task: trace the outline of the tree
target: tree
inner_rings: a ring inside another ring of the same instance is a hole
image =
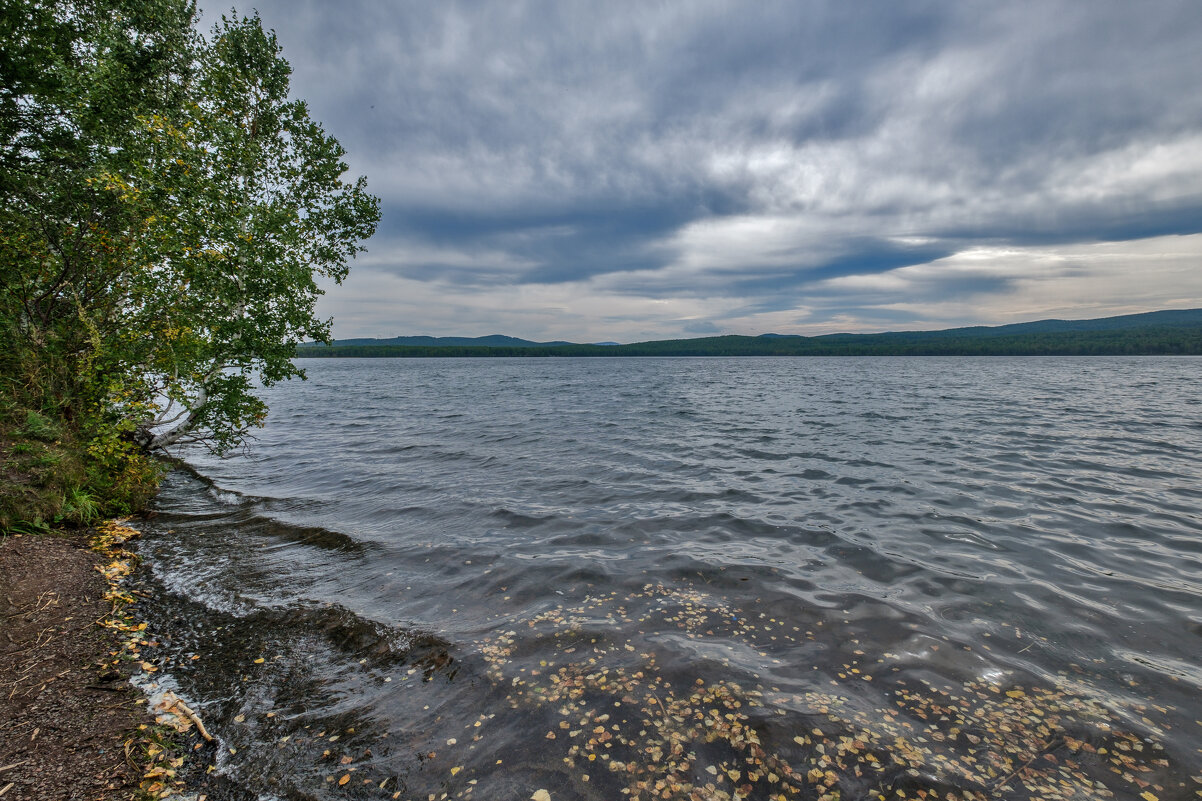
[[[151,449],[200,440],[221,451],[239,443],[249,427],[261,421],[267,409],[252,391],[254,380],[266,385],[303,374],[292,362],[296,345],[303,340],[328,341],[329,323],[314,317],[318,276],[341,282],[362,241],[371,235],[378,219],[378,200],[366,192],[366,179],[344,184],[343,148],[309,117],[305,103],[288,98],[289,67],[273,34],[264,31],[257,16],[221,19],[194,66],[194,81],[181,115],[147,119],[147,151],[139,169],[119,188],[146,205],[148,257],[144,291],[134,328],[144,331],[157,324],[156,336],[132,349],[124,372],[146,376],[139,408],[164,398],[140,423],[138,440]]]
[[[116,493],[123,473],[147,474],[141,454],[188,442],[202,442],[219,452],[237,446],[267,410],[253,388],[304,374],[290,361],[298,341],[328,341],[329,322],[314,317],[320,277],[340,282],[379,218],[378,201],[367,192],[364,179],[344,183],[344,150],[309,117],[305,103],[289,98],[289,67],[273,34],[264,31],[258,16],[223,18],[207,37],[197,33],[191,0],[7,0],[0,13],[0,255],[0,446],[14,437],[15,422],[28,412],[54,419],[62,440],[84,453],[93,490]]]
[[[125,252],[138,225],[127,205],[106,188],[100,176],[127,171],[146,116],[182,103],[181,95],[196,39],[192,30],[193,6],[180,0],[83,0],[69,4],[31,0],[12,0],[0,13],[0,130],[0,252],[6,268],[0,274],[0,330],[8,347],[1,356],[10,394],[15,384],[53,401],[70,417],[84,401],[92,371],[83,368],[107,338],[109,321],[121,312]]]

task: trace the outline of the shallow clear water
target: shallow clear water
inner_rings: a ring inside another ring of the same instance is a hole
[[[150,613],[165,674],[195,701],[223,741],[219,770],[261,798],[526,798],[542,787],[555,799],[900,797],[925,792],[964,798],[1196,798],[1202,772],[1202,360],[1188,358],[836,358],[828,359],[652,359],[308,360],[309,379],[270,390],[271,419],[249,455],[223,461],[195,452],[165,483],[141,547],[162,600]]]

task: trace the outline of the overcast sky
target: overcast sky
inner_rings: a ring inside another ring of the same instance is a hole
[[[1202,8],[1196,0],[984,2],[546,2],[384,2],[380,0],[260,0],[255,5],[294,68],[293,90],[349,151],[348,162],[382,200],[382,223],[346,283],[322,299],[320,313],[335,316],[335,337],[508,334],[537,340],[628,341],[721,333],[876,331],[1102,316],[1167,308],[1202,307]]]

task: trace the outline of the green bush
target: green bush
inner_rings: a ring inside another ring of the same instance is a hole
[[[142,508],[154,491],[165,469],[162,463],[119,435],[114,428],[93,422],[91,434],[79,431],[79,426],[64,420],[56,420],[41,412],[28,412],[0,417],[0,529],[38,531],[54,526],[88,525],[101,518],[135,513]],[[54,432],[54,439],[46,439],[49,432]]]
[[[54,423],[38,412],[29,409],[26,414],[23,433],[30,438],[46,442],[51,442],[61,438],[61,431]]]

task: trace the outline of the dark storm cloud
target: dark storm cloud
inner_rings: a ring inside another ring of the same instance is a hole
[[[418,208],[398,210],[398,222],[391,232],[443,246],[509,253],[524,268],[504,271],[497,265],[481,267],[484,272],[494,272],[512,282],[559,283],[622,270],[652,269],[662,262],[663,254],[656,254],[658,240],[693,217],[694,209],[636,205],[610,208],[590,208],[582,205],[567,211],[548,211],[539,215],[532,210],[504,208],[493,214],[474,212],[460,213]],[[413,277],[437,278],[438,264],[400,268]]]
[[[381,229],[371,244],[373,270],[462,289],[562,284],[604,278],[606,291],[623,297],[731,297],[731,310],[834,302],[831,278],[885,273],[978,246],[1025,246],[1124,240],[1202,232],[1202,93],[1196,85],[1202,70],[1202,17],[1195,2],[840,3],[402,3],[272,0],[256,4],[295,67],[294,87],[346,147],[354,171],[366,173],[384,202]],[[1013,286],[1005,275],[973,284],[975,293],[1004,292]],[[844,298],[844,311],[882,302],[879,294]],[[950,297],[963,295],[962,275],[939,283]]]

